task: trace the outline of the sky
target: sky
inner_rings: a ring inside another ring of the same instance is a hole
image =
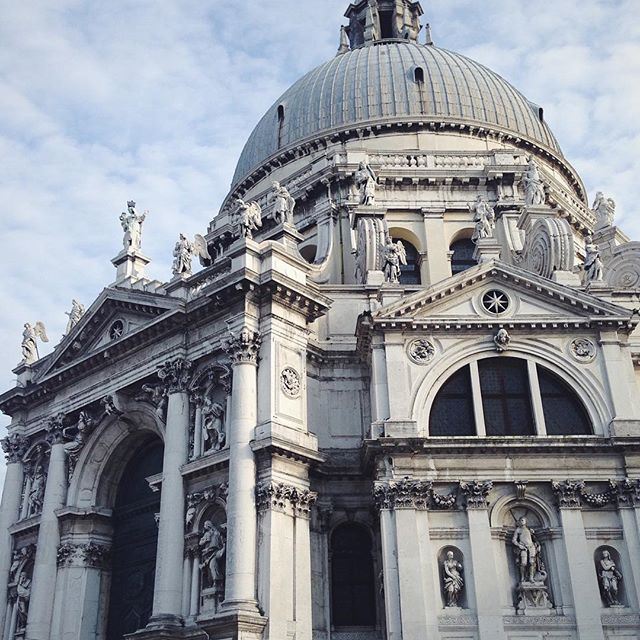
[[[204,233],[225,197],[243,144],[263,113],[298,77],[335,55],[347,0],[108,0],[32,0],[25,2],[0,1],[0,235],[3,244],[0,254],[0,390],[13,386],[24,322],[44,321],[51,341],[40,350],[45,355],[61,339],[73,297],[89,306],[103,288],[114,281],[115,271],[110,261],[121,249],[122,233],[118,218],[130,198],[137,201],[139,211],[148,210],[142,249],[152,260],[148,275],[164,282],[170,278],[171,251],[179,233]],[[463,53],[493,69],[541,106],[567,157],[583,178],[592,199],[598,189],[617,200],[618,224],[632,237],[640,240],[640,216],[636,215],[636,183],[640,174],[640,1],[630,0],[423,0],[424,22],[431,22],[434,41],[438,46]],[[0,437],[10,419],[0,415]]]

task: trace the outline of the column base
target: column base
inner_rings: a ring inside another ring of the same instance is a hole
[[[205,630],[211,640],[262,640],[264,632],[268,619],[257,612],[253,613],[241,611],[225,612],[223,611],[219,613],[203,614],[198,619],[198,627]]]
[[[125,635],[125,639],[130,640],[207,640],[207,634],[200,628],[196,626],[181,627],[171,626],[147,626],[147,628],[138,631],[134,633]],[[155,623],[150,622],[150,625]]]
[[[180,628],[184,627],[184,620],[182,616],[171,614],[159,614],[151,617],[149,622],[147,625],[147,629],[164,628]]]
[[[251,600],[239,599],[237,600],[224,600],[220,605],[219,612],[222,614],[232,615],[235,613],[242,613],[250,615],[260,615],[260,610],[259,612],[257,601],[252,599]]]

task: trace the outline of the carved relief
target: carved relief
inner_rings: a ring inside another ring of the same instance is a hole
[[[497,353],[502,353],[508,350],[510,346],[511,338],[507,330],[501,327],[496,333],[493,339]]]
[[[604,276],[605,281],[611,286],[618,289],[635,289],[640,288],[640,242],[630,242],[619,246],[614,249],[613,256],[605,261],[606,270]]]
[[[280,376],[281,388],[284,394],[292,398],[296,398],[300,395],[301,387],[301,383],[300,374],[292,367],[288,366],[283,369]]]
[[[384,255],[387,235],[385,225],[383,220],[376,217],[362,216],[358,218],[357,227],[356,269],[355,274],[355,279],[358,284],[366,284],[369,272],[376,271],[381,272],[385,263],[385,257]]]
[[[586,363],[593,361],[596,357],[597,349],[595,343],[591,340],[587,338],[574,338],[569,345],[569,350],[572,356],[579,362]]]
[[[409,343],[407,351],[409,358],[415,363],[421,365],[426,365],[433,359],[436,353],[436,350],[433,344],[429,341],[425,339],[416,339]]]
[[[526,233],[524,248],[521,255],[522,266],[529,271],[546,278],[551,279],[555,271],[573,271],[575,258],[573,235],[568,222],[564,219],[552,218],[545,218],[537,221]]]

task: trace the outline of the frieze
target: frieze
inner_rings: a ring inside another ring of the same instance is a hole
[[[601,623],[606,626],[615,626],[619,627],[624,626],[631,626],[635,627],[640,624],[640,615],[636,614],[601,614]]]
[[[493,481],[470,481],[472,482],[461,481],[459,486],[466,499],[466,509],[483,509],[488,507],[488,495],[493,487]]]
[[[259,332],[251,330],[244,326],[238,335],[231,333],[231,337],[223,343],[223,347],[231,359],[232,364],[240,364],[244,363],[257,364],[258,360],[258,356],[262,340]]]
[[[562,482],[552,481],[551,485],[556,497],[558,507],[561,509],[577,509],[581,508],[581,496],[586,484],[581,480],[577,481],[569,480]]]
[[[271,509],[285,513],[291,511],[297,516],[310,517],[311,508],[317,500],[317,493],[311,491],[307,489],[302,489],[282,483],[266,482],[258,486],[256,492],[256,503],[259,510],[266,510]]]
[[[192,375],[193,363],[183,358],[179,358],[159,366],[158,371],[158,377],[166,386],[168,394],[186,392],[191,381]]]
[[[57,561],[58,567],[85,567],[101,569],[107,568],[109,564],[111,551],[110,547],[93,542],[78,544],[64,543],[59,546],[57,554]]]
[[[1,440],[0,443],[5,454],[7,464],[14,464],[20,462],[28,450],[28,440],[20,434],[14,433]]]

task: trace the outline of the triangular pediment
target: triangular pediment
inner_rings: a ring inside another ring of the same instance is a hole
[[[617,326],[631,322],[632,311],[604,300],[582,290],[542,278],[520,268],[498,262],[480,264],[434,286],[384,306],[374,313],[372,319],[375,324],[420,324],[471,325],[503,323],[518,323],[541,326],[547,324],[581,324],[587,322],[605,323]],[[492,292],[502,293],[504,298],[502,303],[491,304]],[[491,305],[499,313],[490,311]]]
[[[102,350],[122,345],[133,339],[148,327],[158,322],[181,306],[180,300],[148,292],[110,288],[104,290],[87,310],[76,326],[63,338],[49,358],[47,365],[40,374],[41,379],[68,367]]]

